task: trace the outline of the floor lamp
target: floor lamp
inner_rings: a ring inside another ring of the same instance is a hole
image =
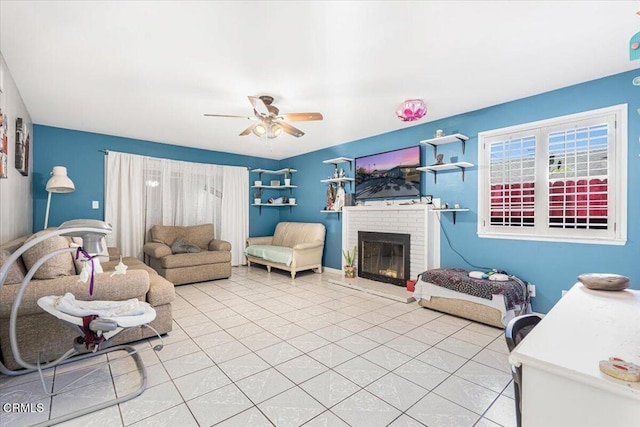
[[[46,185],[46,191],[48,192],[48,196],[45,216],[44,229],[47,229],[49,217],[51,197],[51,193],[67,193],[75,191],[75,186],[72,180],[67,175],[67,168],[62,166],[54,166],[51,176]]]

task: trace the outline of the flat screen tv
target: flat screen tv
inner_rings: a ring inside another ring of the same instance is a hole
[[[421,197],[421,172],[415,169],[420,166],[420,145],[406,148],[376,154],[355,159],[355,168],[356,172],[355,183],[355,200],[374,199]]]

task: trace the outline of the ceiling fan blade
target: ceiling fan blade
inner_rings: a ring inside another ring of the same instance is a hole
[[[268,117],[269,115],[269,111],[263,100],[257,97],[249,96],[248,97],[248,98],[253,107],[254,111],[256,111],[256,113],[262,117]]]
[[[244,136],[248,135],[252,132],[253,128],[256,125],[251,125],[240,133],[239,136]]]
[[[304,132],[284,122],[280,121],[276,123],[281,126],[284,132],[296,137],[300,137],[304,135]]]
[[[285,114],[281,116],[284,120],[291,121],[310,121],[323,120],[323,114],[316,112],[310,112],[306,113],[291,113]]]
[[[252,117],[236,115],[232,115],[214,114],[204,114],[204,116],[213,117],[217,117],[236,118],[240,118],[247,119],[251,120],[255,118]]]

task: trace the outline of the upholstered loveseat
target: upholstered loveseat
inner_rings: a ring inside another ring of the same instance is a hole
[[[280,222],[276,227],[273,236],[253,237],[248,238],[245,252],[249,266],[253,263],[265,265],[270,273],[272,267],[291,272],[291,277],[295,278],[297,271],[313,269],[317,272],[322,272],[322,259],[326,230],[324,224],[316,223]]]
[[[176,285],[226,278],[231,277],[231,243],[214,239],[214,228],[213,223],[193,226],[172,226],[154,225],[151,229],[149,235],[150,241],[144,245],[144,252],[148,257],[149,265],[159,274]],[[173,250],[178,237],[198,248],[198,252],[177,253]]]
[[[117,248],[109,248],[110,261],[100,262],[104,272],[95,274],[94,294],[89,296],[89,284],[80,282],[75,270],[72,253],[68,253],[56,256],[41,268],[27,286],[18,314],[17,325],[18,346],[22,357],[25,361],[34,364],[40,351],[42,361],[55,359],[70,349],[77,334],[53,316],[43,311],[37,304],[37,300],[43,296],[56,295],[60,296],[70,291],[78,300],[109,300],[118,301],[134,298],[148,302],[156,310],[156,318],[149,324],[162,335],[172,330],[172,311],[171,304],[175,297],[174,286],[136,258],[122,257],[123,263],[128,266],[126,274],[110,276],[119,260],[120,252]],[[19,258],[11,267],[6,281],[0,291],[0,356],[4,365],[10,369],[21,368],[16,362],[11,351],[9,336],[9,321],[12,304],[27,270],[23,261],[29,250]],[[112,338],[113,344],[121,344],[155,336],[151,329],[142,326],[126,329]],[[0,246],[0,265],[30,237],[26,235]],[[71,239],[59,236],[55,239],[66,239],[71,246]],[[45,278],[49,273],[52,277]],[[48,239],[41,243],[48,243]]]

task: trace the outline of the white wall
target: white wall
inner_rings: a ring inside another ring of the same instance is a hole
[[[8,177],[0,180],[0,244],[24,234],[31,232],[32,228],[32,177],[33,155],[33,132],[32,121],[0,51],[0,75],[1,80],[0,108],[7,117],[8,125]],[[25,123],[31,137],[29,159],[29,176],[23,176],[15,168],[15,143],[16,117],[21,117]]]

